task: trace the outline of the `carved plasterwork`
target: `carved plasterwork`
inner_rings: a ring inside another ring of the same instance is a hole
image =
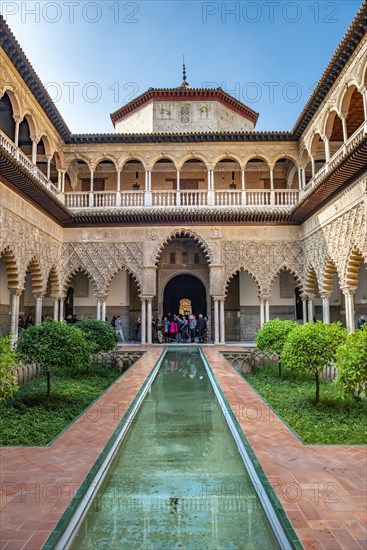
[[[143,271],[143,247],[141,243],[130,242],[126,243],[114,243],[91,242],[87,243],[65,243],[62,250],[62,283],[64,287],[72,275],[79,270],[84,271],[90,276],[94,285],[96,293],[101,294],[106,294],[110,283],[114,275],[121,269],[125,269],[133,275],[139,284],[141,284]]]
[[[303,253],[300,243],[296,241],[276,241],[264,242],[242,241],[225,241],[222,246],[223,262],[225,268],[224,285],[227,286],[229,281],[235,273],[241,270],[248,271],[254,279],[258,287],[260,295],[270,295],[272,283],[281,269],[287,269],[291,271],[297,279],[301,278],[303,262]]]
[[[358,249],[367,262],[367,239],[366,216],[366,208],[364,203],[360,203],[346,212],[304,240],[303,245],[305,259],[304,272],[304,276],[313,266],[319,283],[320,290],[322,290],[321,284],[326,264],[331,260],[335,265],[339,276],[340,286],[347,286],[346,274],[349,258],[353,249]]]
[[[30,264],[33,259],[39,266],[42,278],[42,285],[41,294],[46,291],[47,282],[50,271],[53,267],[59,272],[59,263],[61,245],[48,234],[44,232],[16,214],[8,210],[4,207],[0,205],[0,253],[8,249],[14,257],[17,265],[17,286],[23,288],[27,270]]]

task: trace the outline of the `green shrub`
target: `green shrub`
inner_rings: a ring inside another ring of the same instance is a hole
[[[338,372],[338,377],[336,381],[339,386],[343,396],[354,396],[359,397],[361,393],[367,391],[367,324],[358,330],[349,335],[345,343],[338,348],[336,357],[336,361]]]
[[[316,403],[319,402],[320,385],[319,374],[325,366],[335,361],[337,348],[347,339],[347,333],[340,323],[325,324],[320,321],[315,322],[310,322],[303,325],[298,325],[288,336],[282,354],[283,366],[294,371],[308,371],[314,374],[316,385]]]
[[[288,335],[294,328],[298,326],[297,322],[289,320],[281,320],[278,318],[264,324],[258,332],[255,340],[258,348],[263,351],[270,353],[275,353],[279,358],[279,376],[281,376],[281,358],[284,346]]]
[[[54,321],[51,321],[37,326],[30,326],[23,332],[22,336],[17,345],[17,349],[20,357],[25,363],[35,363],[41,367],[45,372],[47,376],[47,400],[50,401],[51,383],[51,373],[60,368],[65,367],[71,369],[83,369],[89,366],[93,348],[83,335],[82,331],[74,326],[67,324]]]
[[[91,318],[87,318],[79,321],[76,325],[83,333],[88,342],[93,346],[93,353],[107,352],[115,348],[118,339],[115,331],[111,324],[102,320],[98,320]]]
[[[4,401],[12,396],[18,389],[18,383],[16,373],[18,366],[16,359],[16,353],[11,345],[11,336],[6,337],[0,337],[0,401]]]

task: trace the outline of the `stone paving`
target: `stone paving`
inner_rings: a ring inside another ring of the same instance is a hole
[[[221,346],[203,346],[203,350],[265,473],[272,484],[297,534],[306,550],[367,550],[366,446],[304,446],[233,369],[228,364],[220,352]],[[115,428],[163,350],[162,346],[149,346],[144,356],[134,365],[83,415],[49,447],[3,447],[0,454],[1,494],[1,517],[0,550],[40,550],[68,505],[71,499],[95,462]]]

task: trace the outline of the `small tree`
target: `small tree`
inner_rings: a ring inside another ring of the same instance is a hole
[[[11,344],[11,335],[7,337],[0,337],[0,401],[4,401],[12,396],[19,388],[16,373],[18,366],[16,359],[16,353]]]
[[[93,346],[93,353],[108,352],[114,348],[118,339],[115,331],[111,324],[102,320],[98,320],[91,318],[87,318],[79,321],[76,325],[83,333],[88,342]]]
[[[339,345],[345,342],[347,335],[346,330],[342,327],[341,323],[324,324],[320,321],[315,322],[311,322],[304,325],[299,325],[289,334],[283,350],[282,356],[283,364],[288,368],[295,371],[309,371],[315,375],[316,389],[316,403],[319,402],[320,388],[319,374],[325,366],[334,361],[336,356],[336,351]]]
[[[340,346],[337,351],[336,357],[338,373],[338,377],[336,381],[340,387],[342,395],[349,395],[359,397],[361,393],[367,391],[367,325],[363,325],[362,328],[350,334],[345,343]]]
[[[282,353],[288,334],[298,326],[297,322],[289,320],[281,320],[278,318],[264,324],[258,332],[255,340],[258,348],[263,351],[270,353],[275,353],[279,359],[278,366],[279,364],[279,377],[281,377],[281,369]]]
[[[74,326],[54,321],[35,326],[29,326],[18,343],[17,346],[20,358],[26,363],[35,363],[43,369],[47,376],[47,400],[50,401],[51,385],[51,373],[60,368],[65,367],[72,369],[82,369],[88,367],[93,349],[89,342],[87,342],[80,330]]]

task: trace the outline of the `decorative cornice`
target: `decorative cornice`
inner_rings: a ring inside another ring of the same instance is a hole
[[[211,89],[207,88],[180,88],[151,88],[110,115],[113,125],[130,115],[145,105],[155,101],[217,101],[244,117],[256,125],[259,114],[220,88]]]
[[[140,225],[163,224],[175,224],[179,223],[190,224],[239,224],[243,225],[250,224],[292,225],[297,223],[290,214],[291,208],[253,207],[240,207],[236,208],[216,207],[191,208],[187,209],[179,208],[162,209],[145,207],[130,209],[96,209],[85,211],[74,211],[69,221],[64,225],[68,227],[103,225]]]
[[[298,141],[290,132],[251,132],[247,133],[241,132],[215,132],[201,133],[197,133],[178,133],[170,134],[166,133],[146,134],[117,134],[113,133],[109,134],[75,134],[71,136],[69,144],[89,144],[96,143],[100,144],[117,143],[172,143],[195,142],[250,142],[265,141],[269,142],[276,141]]]

